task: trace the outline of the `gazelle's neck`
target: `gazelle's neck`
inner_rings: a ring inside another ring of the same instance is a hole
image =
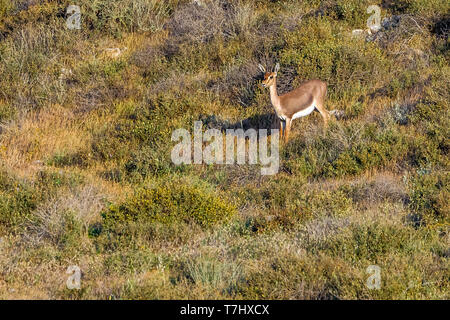
[[[270,85],[270,94],[271,102],[277,113],[278,114],[280,115],[281,108],[280,101],[280,97],[278,96],[277,89],[276,77],[274,83],[271,87]]]

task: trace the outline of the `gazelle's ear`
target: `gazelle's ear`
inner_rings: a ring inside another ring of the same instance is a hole
[[[279,63],[277,63],[274,70],[275,73],[279,73],[278,72],[280,68],[280,67]]]
[[[260,64],[259,63],[258,68],[262,71],[260,72],[266,73],[266,69]]]

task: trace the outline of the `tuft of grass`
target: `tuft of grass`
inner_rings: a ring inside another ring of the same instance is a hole
[[[243,280],[242,268],[237,264],[233,262],[224,262],[216,260],[213,258],[205,256],[202,256],[188,259],[185,267],[186,277],[196,284],[218,288],[231,292],[237,288]]]

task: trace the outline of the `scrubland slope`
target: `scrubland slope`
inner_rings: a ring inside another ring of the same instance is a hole
[[[449,285],[449,49],[449,2],[444,0],[350,1],[238,1],[80,0],[81,29],[66,29],[66,9],[71,1],[0,1],[0,298],[87,299],[216,299],[448,299]],[[294,122],[291,141],[281,148],[280,173],[262,177],[258,166],[197,165],[175,166],[170,159],[172,130],[179,128],[193,129],[193,121],[202,120],[207,128],[245,121],[257,128],[270,128],[274,114],[267,92],[259,87],[258,62],[271,67],[280,62],[279,91],[284,93],[307,79],[318,78],[329,83],[327,108],[345,112],[324,133],[318,113]],[[366,39],[351,36],[352,30],[366,27],[368,5],[379,4],[385,23],[379,33]],[[82,270],[81,290],[68,290],[66,269],[75,264]],[[368,265],[380,266],[382,283],[379,291],[366,287]],[[120,48],[120,54],[113,58],[107,48]]]

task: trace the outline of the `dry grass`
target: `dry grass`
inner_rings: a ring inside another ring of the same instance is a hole
[[[38,113],[34,112],[29,112],[17,121],[6,126],[1,137],[2,144],[10,146],[1,153],[2,161],[5,165],[15,169],[25,169],[30,166],[44,163],[54,155],[60,153],[75,153],[87,147],[90,143],[89,134],[85,132],[78,121],[74,119],[73,112],[59,106],[54,106]]]

